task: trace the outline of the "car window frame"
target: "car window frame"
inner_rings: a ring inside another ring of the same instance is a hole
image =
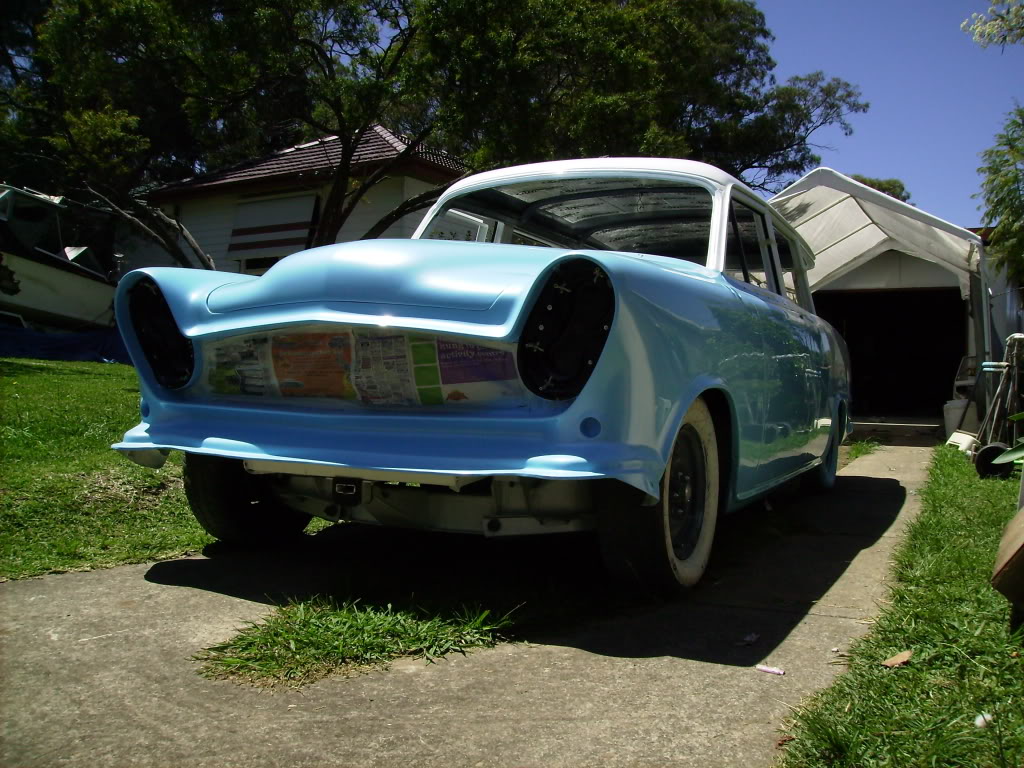
[[[730,233],[735,237],[739,248],[743,275],[741,281],[755,289],[779,295],[777,267],[774,255],[773,237],[771,227],[771,216],[758,204],[744,195],[730,194],[725,198],[726,212],[726,226],[723,239],[721,271],[728,276],[726,268],[728,259]],[[755,222],[759,217],[761,224],[760,228],[755,226],[755,233],[761,258],[761,267],[765,275],[765,285],[758,285],[750,280],[751,266],[757,267],[751,264],[743,247],[743,239],[740,235],[734,207],[738,203],[748,209],[755,218]],[[731,279],[740,280],[739,276]]]
[[[787,227],[777,226],[780,220],[778,212],[772,211],[769,217],[771,228],[771,239],[773,255],[776,271],[777,293],[783,298],[813,314],[815,310],[804,263],[804,256],[810,252],[803,240],[794,232],[787,231]],[[795,302],[787,295],[784,276],[785,272],[781,264],[781,253],[778,246],[778,237],[786,240],[790,253],[796,298]]]
[[[597,169],[558,174],[559,178],[568,180],[577,179],[606,178],[620,179],[627,178],[658,180],[675,184],[685,184],[703,189],[710,197],[711,205],[705,259],[701,262],[671,256],[634,252],[644,257],[680,261],[708,269],[720,271],[717,266],[721,251],[717,244],[723,236],[721,217],[716,212],[721,201],[728,205],[728,185],[697,173],[669,170],[623,168]],[[410,239],[432,239],[427,236],[437,220],[452,206],[477,192],[489,189],[499,189],[507,184],[546,180],[553,177],[550,172],[540,173],[524,173],[498,180],[489,179],[467,184],[458,182],[454,189],[446,190],[427,211],[413,233]],[[530,236],[546,243],[548,247],[587,251],[588,246],[577,243],[562,242],[559,238],[539,236],[531,232]],[[473,207],[463,207],[466,211],[478,215],[485,215],[505,221],[507,227],[517,227],[517,221],[498,216],[491,212],[485,213]]]

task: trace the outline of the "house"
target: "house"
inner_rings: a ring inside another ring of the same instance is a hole
[[[282,257],[308,247],[341,150],[336,136],[328,136],[228,168],[162,187],[150,194],[150,200],[183,224],[214,261],[218,270],[260,275]],[[367,193],[339,233],[338,241],[359,239],[369,228],[404,200],[462,175],[467,168],[450,154],[422,147],[396,164],[387,177]],[[375,124],[364,136],[355,153],[353,174],[365,175],[398,156],[408,145],[408,139]],[[156,245],[146,245],[132,256],[135,265],[174,264]],[[406,216],[386,230],[385,237],[409,237],[422,216],[420,212]]]
[[[945,403],[959,397],[973,397],[980,403],[983,393],[973,391],[973,371],[969,359],[998,359],[1001,349],[990,287],[995,278],[986,267],[982,240],[978,235],[864,185],[829,168],[817,168],[782,191],[770,201],[801,234],[815,253],[816,267],[808,274],[817,312],[837,328],[848,344],[851,356],[854,411],[857,418],[912,419],[941,423]]]

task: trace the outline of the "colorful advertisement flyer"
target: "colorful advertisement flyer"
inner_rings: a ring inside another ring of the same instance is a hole
[[[447,341],[437,340],[437,347],[441,381],[444,384],[454,384],[513,380],[517,378],[514,360],[508,351]]]
[[[268,375],[265,355],[268,344],[268,337],[264,335],[255,337],[245,337],[219,342],[214,349],[207,363],[207,384],[213,392],[220,394],[264,395],[268,393]]]
[[[496,405],[502,402],[521,406],[525,391],[517,376],[514,356],[511,351],[445,340],[419,334],[336,326],[328,331],[311,328],[295,328],[215,341],[206,348],[206,384],[213,393],[228,395],[251,395],[290,398],[324,398],[353,401],[370,406]]]
[[[419,405],[419,400],[412,378],[412,369],[406,336],[402,335],[378,335],[371,332],[357,332],[355,338],[352,371],[352,381],[360,401],[368,405]]]
[[[353,399],[357,396],[350,375],[352,357],[351,334],[347,332],[337,333],[308,333],[278,334],[273,337],[271,350],[274,372],[281,395],[287,397],[324,397],[344,399]]]

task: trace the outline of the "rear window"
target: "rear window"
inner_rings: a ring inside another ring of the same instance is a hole
[[[453,200],[433,219],[423,236],[429,239],[453,239],[567,248],[625,251],[682,259],[703,265],[707,262],[713,196],[707,189],[688,183],[645,178],[590,178],[552,179],[511,184],[470,193]]]

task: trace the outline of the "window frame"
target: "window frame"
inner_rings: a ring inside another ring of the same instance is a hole
[[[773,232],[771,228],[771,216],[759,206],[743,196],[732,194],[727,197],[726,228],[723,246],[722,271],[725,275],[741,281],[755,288],[779,295],[777,268],[773,255]],[[757,270],[757,265],[751,262],[751,254],[747,254],[743,244],[744,240],[740,233],[735,206],[739,204],[749,211],[754,218],[755,232],[761,259],[760,266],[765,276],[765,285],[759,285],[751,280],[750,273]],[[742,267],[742,277],[729,275],[728,265],[730,236],[734,237],[737,243]],[[761,226],[756,226],[759,219]]]
[[[815,312],[806,272],[803,256],[807,251],[806,245],[796,233],[790,233],[787,227],[778,225],[781,220],[778,213],[773,211],[770,217],[772,231],[771,236],[773,259],[777,271],[776,278],[779,295],[812,314]],[[786,294],[785,279],[786,270],[782,267],[780,250],[778,244],[780,238],[786,241],[792,263],[792,270],[796,299],[792,299]]]

